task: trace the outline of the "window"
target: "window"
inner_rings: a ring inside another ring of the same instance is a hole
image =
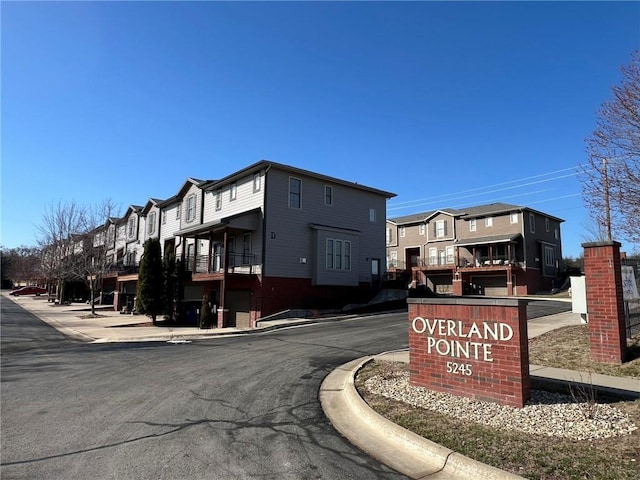
[[[136,220],[134,216],[130,217],[128,221],[127,232],[128,238],[131,239],[135,237],[135,232]]]
[[[550,223],[548,218],[545,218],[545,231],[548,232],[550,231]]]
[[[325,205],[333,205],[333,188],[330,186],[326,185],[324,188],[324,201]]]
[[[559,230],[560,229],[556,228],[554,230],[554,237],[557,241],[559,238]]]
[[[130,252],[127,252],[125,259],[126,265],[130,266],[134,266],[136,263],[136,252],[134,251]]]
[[[252,263],[251,260],[252,255],[251,253],[252,249],[251,244],[251,233],[245,233],[243,236],[243,242],[242,265],[249,265]]]
[[[390,251],[390,256],[388,262],[388,268],[398,267],[397,266],[397,253],[396,251],[392,251],[391,253]]]
[[[435,234],[436,238],[440,238],[445,237],[446,233],[446,221],[444,220],[437,220],[435,224]]]
[[[148,232],[148,236],[151,236],[155,234],[155,230],[156,214],[155,212],[151,212],[149,215],[148,220],[147,230]]]
[[[377,216],[376,211],[374,208],[370,208],[369,213],[369,221],[372,222],[376,222],[376,220]]]
[[[195,194],[188,196],[187,201],[186,220],[187,222],[191,222],[195,219],[196,211],[196,198]]]
[[[176,219],[180,219],[181,217],[181,215],[182,203],[178,203],[177,209],[176,212]]]
[[[389,244],[391,243],[392,237],[392,229],[388,227],[386,230],[386,243]]]
[[[453,246],[450,246],[446,247],[446,263],[449,264],[453,264],[454,262],[454,250]]]
[[[551,266],[551,267],[555,266],[555,260],[554,247],[545,245],[544,248],[544,253],[545,265],[547,266]]]
[[[351,242],[346,240],[332,239],[327,239],[326,258],[326,268],[336,270],[351,270]]]
[[[473,219],[469,221],[470,232],[475,232],[476,230],[476,219]]]
[[[429,248],[429,264],[432,265],[436,265],[437,263],[437,248],[432,248]]]
[[[289,177],[289,207],[299,209],[301,208],[301,180],[293,177]]]
[[[230,201],[236,200],[237,196],[237,182],[236,184],[235,182],[231,184],[230,189]]]
[[[261,174],[259,173],[255,173],[253,179],[253,191],[256,192],[260,191],[261,189]]]
[[[518,222],[518,218],[519,216],[517,212],[515,213],[511,213],[510,216],[510,223],[513,224],[517,224]]]
[[[216,210],[220,210],[222,205],[222,193],[221,189],[218,189],[215,193],[215,208]]]
[[[161,214],[162,224],[166,224],[167,218],[167,214],[166,210],[163,210]]]
[[[426,231],[426,227],[425,224],[420,224],[419,227],[419,234],[423,236],[424,236]]]
[[[485,220],[485,227],[492,227],[493,225],[493,217],[486,217]]]
[[[535,233],[535,217],[533,213],[529,213],[529,223],[530,233]]]
[[[404,226],[402,226],[401,228],[400,226],[399,233],[401,238],[404,238],[406,234],[406,231]]]

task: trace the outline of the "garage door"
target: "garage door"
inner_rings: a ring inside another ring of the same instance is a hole
[[[480,287],[480,293],[489,296],[503,296],[507,295],[507,288],[506,283],[507,279],[506,275],[494,276],[478,276],[472,277],[472,283]]]
[[[433,291],[440,294],[450,294],[453,292],[452,287],[452,283],[453,279],[452,275],[428,275],[427,280],[427,286]]]
[[[229,309],[228,320],[228,326],[246,329],[251,328],[250,319],[250,304],[251,296],[250,291],[227,291],[226,301],[227,303],[225,306]]]

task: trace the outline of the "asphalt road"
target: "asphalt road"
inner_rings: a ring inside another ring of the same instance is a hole
[[[127,344],[83,344],[68,339],[15,304],[3,300],[1,333],[2,441],[0,472],[3,479],[296,479],[379,479],[404,478],[349,444],[327,423],[316,396],[322,380],[333,368],[357,357],[407,347],[407,313],[386,314],[234,337],[222,337],[183,344],[151,343]],[[529,306],[529,317],[548,312],[550,308],[567,309],[571,306],[546,304]]]
[[[320,479],[340,479],[405,478],[388,469],[348,443],[328,424],[317,399],[320,383],[331,369],[349,360],[385,350],[407,347],[406,313],[274,331],[269,333],[220,338],[184,344],[151,343],[129,344],[78,344],[63,337],[12,302],[2,301],[2,453],[0,473],[3,479]]]

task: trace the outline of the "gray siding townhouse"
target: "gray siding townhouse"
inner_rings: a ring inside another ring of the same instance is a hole
[[[395,275],[405,275],[418,285],[425,285],[437,293],[453,294],[524,295],[552,289],[553,281],[559,274],[562,255],[560,228],[562,219],[525,207],[501,203],[495,203],[460,209],[444,209],[388,219],[386,235],[387,245],[387,269]]]
[[[184,290],[184,304],[190,319],[195,320],[204,295],[215,305],[218,326],[254,327],[257,319],[288,309],[317,309],[341,307],[347,304],[366,302],[376,293],[384,274],[386,201],[395,194],[290,166],[263,160],[218,180],[187,179],[176,195],[166,200],[150,199],[144,207],[130,207],[123,219],[109,219],[104,227],[111,242],[114,261],[120,266],[109,281],[117,292],[115,308],[120,309],[135,293],[138,272],[124,269],[128,253],[136,251],[135,264],[139,261],[141,252],[130,247],[151,237],[159,239],[164,252],[171,249],[187,268],[187,279]]]

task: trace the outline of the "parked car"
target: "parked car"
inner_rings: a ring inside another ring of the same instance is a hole
[[[47,293],[47,289],[41,287],[35,286],[25,286],[12,291],[10,295],[16,296],[27,295],[34,295],[39,296]]]

